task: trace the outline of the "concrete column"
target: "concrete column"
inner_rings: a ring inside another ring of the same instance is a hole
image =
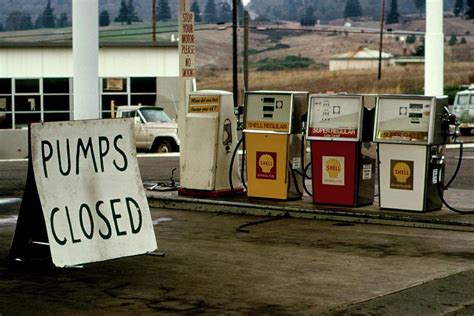
[[[425,69],[424,73],[425,77],[425,95],[430,96],[442,96],[444,93],[444,44],[443,21],[443,0],[426,0],[426,25],[425,48]]]
[[[99,78],[98,69],[99,47],[99,28],[98,23],[99,11],[98,0],[72,0],[73,44],[73,90],[74,96],[73,100],[72,115],[72,120],[89,119],[95,119],[100,118],[99,97]]]

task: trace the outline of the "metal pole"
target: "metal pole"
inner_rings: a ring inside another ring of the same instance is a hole
[[[381,17],[380,32],[379,51],[378,70],[378,80],[381,80],[382,72],[382,59],[383,39],[383,35],[385,7],[385,0],[382,0],[381,11]]]
[[[247,91],[249,90],[249,81],[248,64],[248,60],[249,54],[248,56],[249,36],[249,15],[248,11],[244,11],[244,55],[243,65],[244,79],[244,90]]]
[[[233,46],[232,44],[233,50],[233,61],[232,65],[233,73],[233,89],[234,107],[239,106],[238,74],[238,64],[237,57],[238,59],[237,46],[237,34],[238,12],[238,0],[233,0],[232,7],[233,7],[232,14],[232,20],[233,26],[232,31]]]
[[[426,0],[426,23],[425,50],[425,67],[424,71],[425,81],[425,95],[432,96],[442,96],[444,92],[444,44],[443,21],[443,0]]]
[[[156,42],[156,0],[152,0],[152,41],[155,42]]]

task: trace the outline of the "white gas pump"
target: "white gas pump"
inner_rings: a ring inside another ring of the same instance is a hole
[[[444,177],[444,164],[438,163],[445,150],[445,144],[448,139],[443,120],[448,99],[425,96],[391,95],[385,95],[378,98],[374,135],[374,141],[378,143],[379,175],[379,199],[380,207],[384,209],[395,209],[424,212],[442,208],[442,191],[438,193],[438,182]]]
[[[217,197],[244,191],[239,174],[239,161],[233,163],[230,171],[232,155],[237,145],[237,121],[234,113],[233,94],[225,91],[209,90],[190,92],[188,106],[186,113],[184,137],[186,146],[180,154],[180,185],[179,194],[184,195]],[[231,177],[232,189],[229,184],[229,176]]]

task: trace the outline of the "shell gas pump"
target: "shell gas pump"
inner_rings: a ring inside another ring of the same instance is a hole
[[[441,209],[442,205],[443,192],[437,189],[444,175],[444,164],[440,162],[440,157],[444,156],[445,144],[448,139],[443,120],[447,107],[447,97],[440,98],[425,96],[391,95],[386,95],[378,97],[374,135],[374,142],[378,143],[379,177],[379,202],[381,208],[423,212]]]
[[[360,95],[334,94],[326,95],[319,94],[310,96],[308,113],[307,138],[311,144],[312,177],[313,203],[322,204],[353,206],[372,205],[374,197],[375,171],[375,146],[371,143],[373,135],[373,124],[375,115],[376,95]]]
[[[180,188],[177,192],[182,195],[217,197],[244,191],[240,179],[238,162],[231,164],[232,155],[237,145],[237,120],[234,113],[233,94],[225,91],[209,90],[190,92],[185,120],[185,147],[181,150],[180,161]],[[229,176],[234,186],[231,190]]]
[[[252,197],[257,197],[284,200],[301,198],[303,187],[301,175],[303,169],[304,159],[302,155],[302,137],[303,124],[307,110],[308,92],[257,91],[256,92],[247,92],[245,96],[244,121],[244,132],[246,152],[247,188],[247,196]]]

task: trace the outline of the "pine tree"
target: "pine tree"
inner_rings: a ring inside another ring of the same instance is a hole
[[[120,22],[123,25],[126,21],[127,23],[128,13],[128,7],[126,2],[124,1],[126,0],[121,0],[121,3],[118,16],[116,17],[114,21],[116,22]]]
[[[56,25],[58,28],[62,28],[70,26],[68,17],[67,13],[63,12],[64,13],[61,13],[56,23]]]
[[[202,21],[199,5],[197,1],[198,0],[195,0],[192,4],[190,9],[193,13],[194,11],[195,21],[197,23]]]
[[[461,12],[463,11],[464,7],[464,1],[462,0],[455,0],[454,9],[453,7],[453,12],[456,17],[458,17]]]
[[[314,8],[311,6],[309,6],[305,11],[305,13],[302,18],[301,17],[300,24],[303,26],[314,26],[316,22],[316,20],[314,14]]]
[[[225,2],[223,2],[220,7],[219,22],[230,22],[232,19],[232,9],[229,3]]]
[[[449,40],[448,44],[451,46],[455,45],[457,42],[458,41],[456,36],[455,35],[451,35],[450,39]]]
[[[136,14],[134,5],[133,0],[129,0],[128,3],[127,7],[128,9],[127,24],[131,24],[133,22],[139,22],[141,21],[137,14]]]
[[[103,10],[100,12],[99,19],[99,26],[104,27],[110,25],[110,16],[107,10]]]
[[[474,19],[474,0],[467,0],[466,5],[467,3],[467,6],[465,14],[467,19]]]
[[[170,7],[169,6],[168,0],[159,0],[158,4],[157,5],[157,20],[160,21],[167,21],[171,19]]]
[[[217,15],[216,6],[214,0],[208,0],[206,4],[205,10],[204,13],[204,21],[207,23],[216,23],[217,21]]]
[[[48,0],[46,6],[43,11],[38,17],[35,23],[35,28],[55,28],[56,26],[56,17],[54,13],[54,8],[51,7],[51,3],[50,0]]]
[[[8,16],[5,23],[5,30],[8,31],[24,30],[33,29],[33,25],[30,14],[25,12],[19,11],[12,11]]]
[[[347,0],[344,13],[344,18],[353,17],[358,17],[362,16],[362,10],[360,5],[359,0]]]
[[[400,16],[398,12],[398,4],[397,0],[392,0],[391,2],[390,9],[387,16],[386,20],[387,24],[390,24],[399,23],[399,18]]]
[[[419,11],[420,17],[422,17],[422,13],[424,10],[425,4],[425,0],[414,0],[414,3],[417,10]],[[456,0],[458,1],[460,0]]]

